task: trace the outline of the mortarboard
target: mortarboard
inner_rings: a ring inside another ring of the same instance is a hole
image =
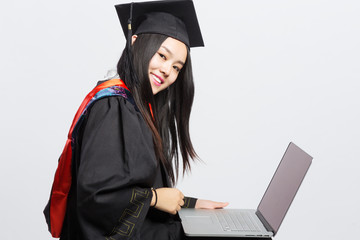
[[[153,33],[162,34],[179,40],[186,44],[189,47],[195,47],[204,46],[204,44],[194,6],[192,0],[168,0],[166,1],[159,1],[137,2],[124,4],[120,4],[115,6],[125,36],[129,40],[132,34]]]

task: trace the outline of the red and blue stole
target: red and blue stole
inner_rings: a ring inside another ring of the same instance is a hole
[[[49,229],[53,237],[58,238],[60,237],[66,211],[68,195],[70,190],[72,179],[71,168],[74,144],[74,140],[77,135],[77,130],[82,121],[87,110],[93,103],[102,98],[112,96],[121,96],[133,102],[133,100],[128,89],[122,80],[118,79],[113,79],[102,83],[94,88],[85,98],[79,108],[74,118],[68,134],[68,138],[62,153],[60,157],[54,179],[49,202],[49,210],[50,218]]]

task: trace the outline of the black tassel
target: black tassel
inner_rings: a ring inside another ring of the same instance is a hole
[[[135,85],[139,86],[139,82],[137,76],[135,72],[135,69],[133,65],[133,58],[131,49],[132,47],[132,37],[133,33],[132,28],[132,23],[133,7],[133,3],[134,5],[133,1],[130,6],[130,16],[128,20],[128,26],[127,45],[127,49],[129,64],[130,76],[132,81]]]
[[[130,6],[130,15],[128,21],[128,27],[127,42],[127,46],[130,50],[131,46],[131,39],[133,34],[132,33],[132,23],[133,7],[133,3],[134,5],[133,1]]]

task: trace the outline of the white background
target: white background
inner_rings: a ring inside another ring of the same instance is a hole
[[[187,195],[222,201],[229,201],[232,208],[256,208],[289,142],[293,141],[314,157],[313,163],[275,239],[279,240],[314,239],[354,239],[360,228],[359,165],[360,79],[360,2],[355,0],[330,1],[320,0],[269,1],[265,0],[224,0],[220,1],[196,0],[195,4],[206,47],[191,49],[196,87],[196,93],[191,122],[191,132],[194,145],[203,162],[193,165],[192,174],[179,181],[178,187]],[[113,5],[122,1],[69,0],[57,1],[35,0],[31,1],[17,0],[4,2],[0,9],[0,36],[1,112],[0,223],[1,239],[51,239],[42,212],[48,198],[58,158],[65,143],[67,133],[76,110],[84,97],[109,68],[115,66],[125,43]]]

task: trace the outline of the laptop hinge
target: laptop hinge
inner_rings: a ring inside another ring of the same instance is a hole
[[[266,220],[259,210],[258,211],[257,209],[256,214],[263,224],[267,231],[272,232],[274,233],[274,237],[276,233],[275,234],[274,230],[271,226]]]

